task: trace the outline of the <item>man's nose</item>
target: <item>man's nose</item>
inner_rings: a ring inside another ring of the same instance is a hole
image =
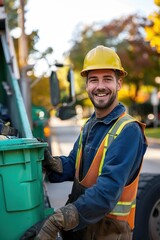
[[[105,89],[105,86],[104,81],[100,80],[99,79],[97,86],[98,89]]]

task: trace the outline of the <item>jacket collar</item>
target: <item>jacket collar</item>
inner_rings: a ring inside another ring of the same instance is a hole
[[[125,107],[120,102],[109,114],[101,119],[97,119],[97,122],[102,122],[106,124],[108,124],[114,120],[116,120],[122,113],[126,111]],[[91,117],[91,119],[97,118],[95,116],[95,112],[94,112]]]

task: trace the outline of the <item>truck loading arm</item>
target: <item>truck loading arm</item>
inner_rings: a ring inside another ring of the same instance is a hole
[[[11,121],[12,125],[18,130],[19,134],[20,137],[31,138],[33,137],[28,118],[25,108],[22,96],[20,90],[19,86],[18,81],[19,72],[14,49],[12,39],[9,33],[8,27],[7,26],[6,15],[4,11],[4,6],[2,5],[2,1],[0,0],[0,47],[4,56],[3,68],[5,68],[5,79],[1,80],[1,83],[3,88],[6,95],[7,102],[7,106],[9,109]]]

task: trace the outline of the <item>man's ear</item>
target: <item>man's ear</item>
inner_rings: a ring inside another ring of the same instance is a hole
[[[85,81],[85,88],[87,92],[88,81],[88,78],[86,76]]]
[[[117,90],[119,91],[121,88],[123,83],[123,79],[121,78],[118,79]]]

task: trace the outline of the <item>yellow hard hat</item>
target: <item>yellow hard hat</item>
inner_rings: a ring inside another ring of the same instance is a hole
[[[121,64],[121,61],[119,57],[116,53],[115,51],[110,48],[106,47],[102,45],[100,45],[95,48],[89,51],[86,56],[84,60],[83,69],[81,72],[81,76],[85,77],[87,76],[87,72],[91,70],[106,69],[120,70],[119,71],[122,77],[124,77],[128,74],[127,73],[124,69]]]

